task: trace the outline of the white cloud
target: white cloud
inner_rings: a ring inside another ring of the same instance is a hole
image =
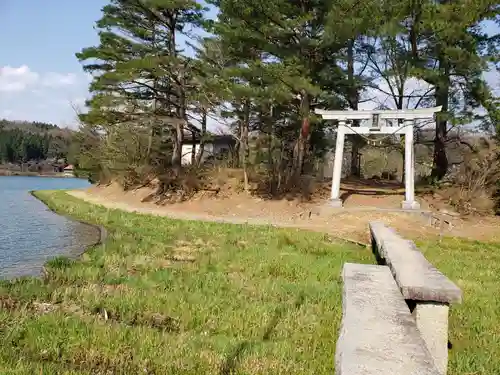
[[[68,73],[64,74],[53,72],[49,72],[42,77],[41,84],[48,87],[56,87],[73,85],[77,82],[77,78],[76,74],[72,73]]]
[[[39,78],[39,74],[30,70],[29,66],[23,65],[19,67],[14,67],[8,66],[0,67],[0,92],[18,92],[23,91],[30,87],[38,82]]]
[[[73,73],[63,73],[53,72],[41,73],[33,71],[26,65],[22,65],[18,67],[6,66],[0,68],[0,92],[10,92],[8,93],[23,92],[29,90],[35,92],[44,87],[53,88],[73,85],[77,83],[78,79],[77,75]]]
[[[12,111],[10,110],[3,110],[0,112],[0,116],[1,118],[5,118],[7,119],[12,115]]]
[[[25,64],[20,66],[0,66],[0,119],[4,118],[12,120],[42,121],[62,125],[68,124],[77,126],[75,108],[83,109],[85,102],[85,98],[88,94],[88,75],[82,72],[60,72],[54,71],[44,72],[33,69]]]

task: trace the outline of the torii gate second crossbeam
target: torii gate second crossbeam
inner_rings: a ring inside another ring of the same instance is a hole
[[[361,110],[357,111],[349,110],[340,110],[332,111],[315,109],[315,113],[322,116],[323,120],[338,120],[338,125],[331,193],[331,205],[335,207],[342,207],[343,203],[340,199],[340,185],[345,135],[350,134],[361,134],[365,135],[386,134],[405,134],[405,164],[404,168],[405,178],[405,199],[402,203],[402,209],[420,209],[419,203],[415,201],[414,190],[414,144],[413,137],[415,120],[428,119],[432,119],[435,113],[441,111],[441,106],[432,108],[422,109],[388,110]],[[353,128],[346,125],[347,121],[358,120],[369,120],[372,119],[372,127],[364,126]],[[395,120],[402,121],[403,125],[391,126],[379,126],[379,120]],[[405,122],[411,122],[406,125]]]

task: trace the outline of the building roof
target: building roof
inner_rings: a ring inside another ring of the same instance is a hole
[[[68,171],[72,170],[70,171],[74,170],[74,166],[70,164],[63,168],[64,171]]]

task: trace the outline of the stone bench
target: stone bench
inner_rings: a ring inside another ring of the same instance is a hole
[[[413,242],[403,238],[392,229],[379,222],[373,222],[369,224],[371,234],[373,250],[381,264],[385,264],[389,267],[396,282],[414,317],[418,328],[441,374],[446,374],[448,358],[448,318],[449,304],[460,303],[462,299],[462,292],[457,286],[437,269],[426,259]]]
[[[337,375],[439,375],[439,372],[418,330],[414,319],[388,267],[384,266],[355,264],[346,263],[343,269],[343,312],[342,325],[337,343],[335,363]]]

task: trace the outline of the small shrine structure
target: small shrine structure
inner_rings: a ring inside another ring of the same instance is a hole
[[[414,184],[414,177],[415,173],[414,162],[414,128],[417,120],[433,119],[435,114],[441,111],[441,106],[431,108],[421,109],[387,110],[324,110],[316,109],[315,113],[322,116],[323,120],[338,120],[338,125],[334,161],[331,194],[331,205],[335,207],[342,207],[343,203],[340,198],[340,185],[345,136],[351,134],[358,134],[364,136],[384,134],[386,135],[401,134],[405,136],[405,162],[404,169],[405,191],[405,199],[402,203],[402,209],[420,209],[419,203],[415,201]],[[355,121],[361,123],[361,126],[354,127],[350,124]],[[362,123],[367,121],[369,122],[368,127]]]

